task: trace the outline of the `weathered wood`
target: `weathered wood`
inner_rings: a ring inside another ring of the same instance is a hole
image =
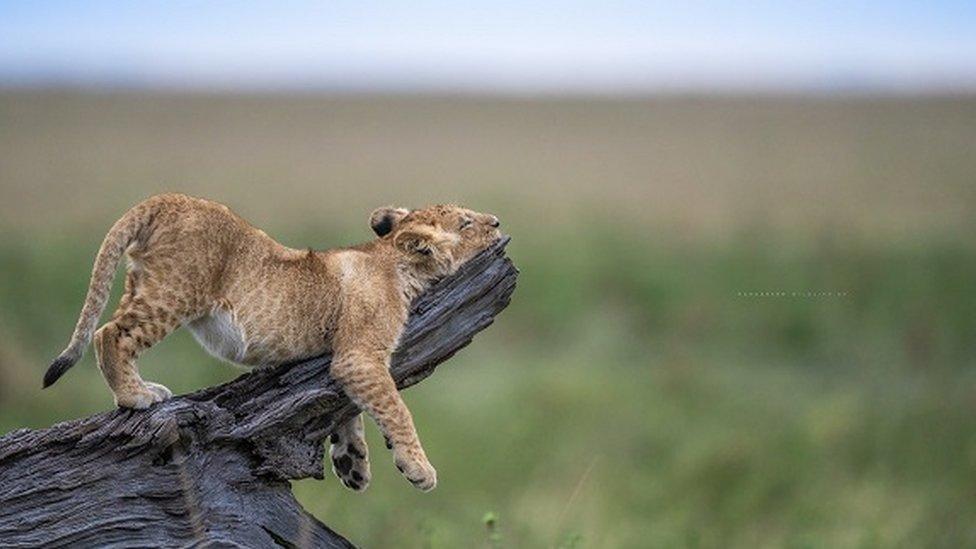
[[[324,441],[336,426],[358,412],[328,374],[331,357],[325,356],[294,364],[256,370],[230,382],[173,399],[144,411],[114,410],[37,431],[22,429],[0,437],[0,547],[106,546],[201,547],[350,547],[350,543],[303,510],[291,493],[289,479],[323,478]],[[508,304],[518,272],[504,253],[507,237],[415,300],[399,349],[394,355],[390,371],[401,389],[414,384],[431,374],[435,367],[470,342]]]

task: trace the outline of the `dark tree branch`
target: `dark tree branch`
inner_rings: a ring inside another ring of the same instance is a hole
[[[0,547],[96,546],[349,547],[349,542],[304,511],[291,494],[289,479],[323,478],[324,441],[336,426],[358,412],[329,375],[329,355],[290,365],[256,370],[230,382],[173,399],[144,411],[114,410],[37,431],[22,429],[0,437]],[[400,389],[418,383],[483,330],[509,302],[518,272],[504,253],[507,237],[415,300],[401,343],[390,369]]]

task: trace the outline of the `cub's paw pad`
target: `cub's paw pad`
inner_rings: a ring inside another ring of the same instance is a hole
[[[363,491],[368,487],[370,480],[370,465],[364,448],[360,448],[352,443],[347,444],[340,442],[333,445],[331,451],[333,471],[346,487],[355,491]]]

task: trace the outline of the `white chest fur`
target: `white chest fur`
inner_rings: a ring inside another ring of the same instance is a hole
[[[247,350],[247,343],[243,331],[230,311],[218,309],[208,315],[188,323],[187,326],[201,345],[210,353],[219,358],[239,364],[245,357]]]

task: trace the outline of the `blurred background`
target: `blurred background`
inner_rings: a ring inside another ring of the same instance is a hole
[[[400,478],[372,425],[374,483],[364,495],[352,494],[333,479],[295,482],[298,498],[317,517],[364,547],[976,547],[976,142],[976,4],[969,2],[757,2],[428,2],[392,3],[0,2],[0,433],[84,416],[113,406],[90,353],[60,384],[42,393],[41,374],[67,341],[84,297],[94,255],[108,227],[131,205],[155,192],[180,191],[221,201],[289,246],[333,247],[370,239],[366,216],[376,206],[456,202],[498,215],[513,238],[509,252],[522,272],[513,302],[490,329],[406,396],[441,482],[436,491],[422,495]],[[240,372],[207,356],[183,331],[143,355],[142,374],[181,393],[228,380]],[[493,535],[482,522],[487,512],[497,518]]]

